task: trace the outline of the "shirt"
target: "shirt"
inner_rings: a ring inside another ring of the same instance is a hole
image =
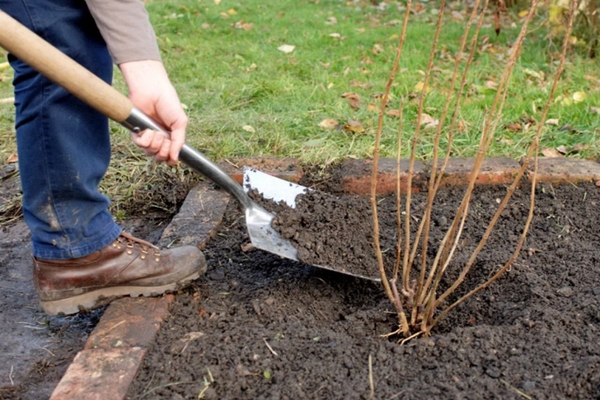
[[[109,53],[116,64],[133,61],[150,60],[161,60],[154,30],[150,23],[148,14],[144,4],[141,0],[85,0],[96,23],[108,47]]]

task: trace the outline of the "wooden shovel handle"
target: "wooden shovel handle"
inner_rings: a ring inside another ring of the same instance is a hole
[[[0,10],[0,46],[7,50],[13,55],[88,104],[114,121],[121,123],[127,119],[133,109],[133,105],[129,99],[112,87],[54,47],[4,12]]]

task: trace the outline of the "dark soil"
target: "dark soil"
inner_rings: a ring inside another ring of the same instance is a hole
[[[219,232],[204,250],[209,262],[208,272],[187,295],[178,295],[172,314],[159,333],[129,393],[129,398],[197,399],[435,399],[528,399],[600,399],[600,231],[599,224],[600,188],[589,184],[538,187],[536,213],[525,247],[514,265],[500,280],[451,312],[433,331],[432,336],[398,344],[398,337],[381,337],[397,329],[395,313],[378,283],[329,272],[249,248],[242,214],[231,204]],[[485,280],[510,258],[528,212],[528,186],[518,190],[466,281],[455,294],[455,298]],[[490,218],[506,192],[506,187],[479,187],[474,196],[470,214],[454,261],[443,284],[446,288],[481,237]],[[455,188],[439,194],[435,207],[428,256],[448,227],[463,193]],[[387,255],[395,252],[395,199],[383,197],[379,203],[383,245]],[[334,224],[320,229],[351,246],[354,229],[335,220],[334,215],[345,215],[356,199],[345,205],[315,211],[332,217]],[[419,219],[425,199],[420,194],[414,201],[415,216]]]
[[[273,227],[280,233],[283,238],[288,239],[297,250],[298,260],[311,265],[326,266],[339,271],[359,276],[378,278],[377,260],[373,244],[373,231],[371,207],[369,198],[362,196],[337,196],[320,191],[312,191],[296,196],[296,208],[287,207],[278,211],[273,222]],[[389,237],[393,238],[398,236],[393,231]]]

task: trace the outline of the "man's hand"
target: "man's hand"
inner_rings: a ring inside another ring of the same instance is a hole
[[[135,106],[164,127],[171,133],[169,139],[159,132],[147,130],[139,134],[132,133],[132,140],[139,147],[143,149],[146,155],[153,156],[156,161],[165,161],[170,165],[176,165],[179,153],[185,141],[185,132],[188,121],[177,94],[169,79],[162,62],[153,60],[146,60],[122,63],[119,66],[129,90],[129,97]]]

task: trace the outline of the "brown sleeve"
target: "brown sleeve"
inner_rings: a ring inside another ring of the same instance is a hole
[[[109,51],[114,62],[118,64],[131,61],[152,60],[161,60],[155,34],[150,22],[144,3],[140,0],[85,0],[104,39],[107,43]]]

